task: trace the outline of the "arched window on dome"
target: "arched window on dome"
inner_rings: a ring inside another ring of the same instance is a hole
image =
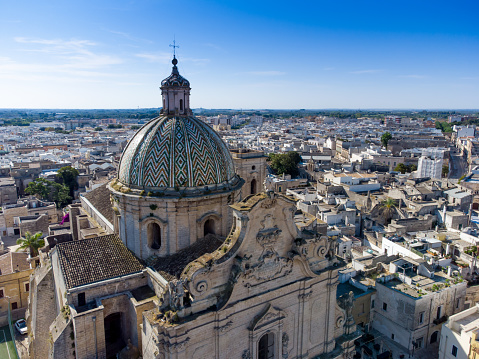
[[[183,99],[178,100],[180,101],[180,111],[183,111]]]
[[[260,339],[258,343],[258,359],[275,359],[274,346],[274,334],[272,333],[265,333]]]
[[[205,238],[208,234],[215,234],[215,223],[214,219],[210,218],[211,219],[206,220],[204,224],[204,234]]]
[[[161,245],[161,227],[156,223],[149,223],[147,229],[148,246],[152,249],[156,250],[160,249]]]
[[[251,188],[251,194],[256,194],[256,179],[252,179],[250,186]]]

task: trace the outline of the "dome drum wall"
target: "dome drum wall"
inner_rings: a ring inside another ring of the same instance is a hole
[[[205,236],[205,226],[214,223],[214,233],[225,238],[230,230],[232,223],[232,211],[229,205],[239,199],[240,194],[239,190],[206,195],[195,197],[186,197],[182,198],[174,197],[151,197],[117,191],[110,182],[109,187],[118,214],[117,225],[120,237],[127,247],[138,257],[144,260],[154,255],[160,257],[171,255],[182,249],[187,247]],[[152,224],[158,225],[160,233],[160,243],[159,248],[152,248],[149,231]]]

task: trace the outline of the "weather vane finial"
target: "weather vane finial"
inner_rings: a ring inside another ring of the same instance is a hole
[[[177,46],[176,43],[175,36],[174,39],[173,44],[168,45],[171,47],[173,47],[174,54],[174,58],[176,58],[176,48],[179,48],[178,44]]]

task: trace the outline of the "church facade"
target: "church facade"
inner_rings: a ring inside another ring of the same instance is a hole
[[[264,177],[264,157],[253,155],[244,166],[245,179],[238,175],[230,152],[216,132],[193,116],[189,106],[190,83],[180,75],[174,57],[172,74],[161,83],[163,108],[159,117],[144,125],[130,141],[121,158],[118,175],[99,196],[110,196],[114,233],[94,238],[70,240],[52,240],[40,252],[41,266],[32,278],[28,323],[32,336],[29,355],[36,358],[111,358],[118,354],[120,358],[170,359],[195,358],[280,359],[293,358],[350,358],[354,351],[353,341],[358,337],[351,312],[351,296],[336,300],[338,272],[345,264],[335,255],[336,241],[315,231],[314,224],[299,230],[295,223],[296,204],[294,198],[274,192],[267,182],[265,191],[260,190]],[[248,189],[242,191],[246,179]]]

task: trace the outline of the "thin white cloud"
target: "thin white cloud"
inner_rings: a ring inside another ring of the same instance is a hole
[[[146,60],[149,62],[160,63],[165,64],[170,62],[171,60],[171,54],[169,53],[140,53],[135,55],[135,56]]]
[[[245,72],[245,74],[261,76],[279,76],[287,74],[285,73],[287,72],[277,71],[251,71],[249,72]]]
[[[119,31],[111,30],[105,30],[113,34],[119,35],[120,36],[126,39],[137,42],[152,43],[153,43],[153,41],[146,39],[133,36],[131,34]]]
[[[428,76],[423,75],[412,74],[408,75],[401,75],[397,77],[404,78],[408,78],[423,79],[427,77]]]
[[[97,43],[87,40],[81,40],[73,39],[69,40],[57,39],[47,39],[16,37],[14,40],[18,43],[26,45],[21,51],[33,52],[42,54],[42,56],[30,56],[31,62],[16,61],[16,59],[7,57],[0,57],[0,78],[21,81],[49,81],[64,82],[71,81],[72,83],[79,82],[101,82],[108,78],[120,76],[111,71],[111,66],[119,64],[123,62],[119,57],[93,51]]]
[[[106,54],[102,54],[94,53],[90,48],[98,45],[97,43],[87,40],[73,40],[51,39],[33,39],[21,37],[16,37],[15,41],[19,43],[30,45],[43,45],[39,47],[28,47],[22,51],[39,52],[51,55],[50,62],[61,61],[64,63],[60,66],[76,69],[92,69],[112,65],[119,64],[123,62],[119,57]]]
[[[215,44],[211,43],[204,43],[204,46],[212,48],[216,50],[222,51],[223,49],[223,48]]]
[[[376,73],[384,71],[385,70],[379,69],[368,69],[366,70],[352,71],[349,73],[354,74],[369,74]]]

